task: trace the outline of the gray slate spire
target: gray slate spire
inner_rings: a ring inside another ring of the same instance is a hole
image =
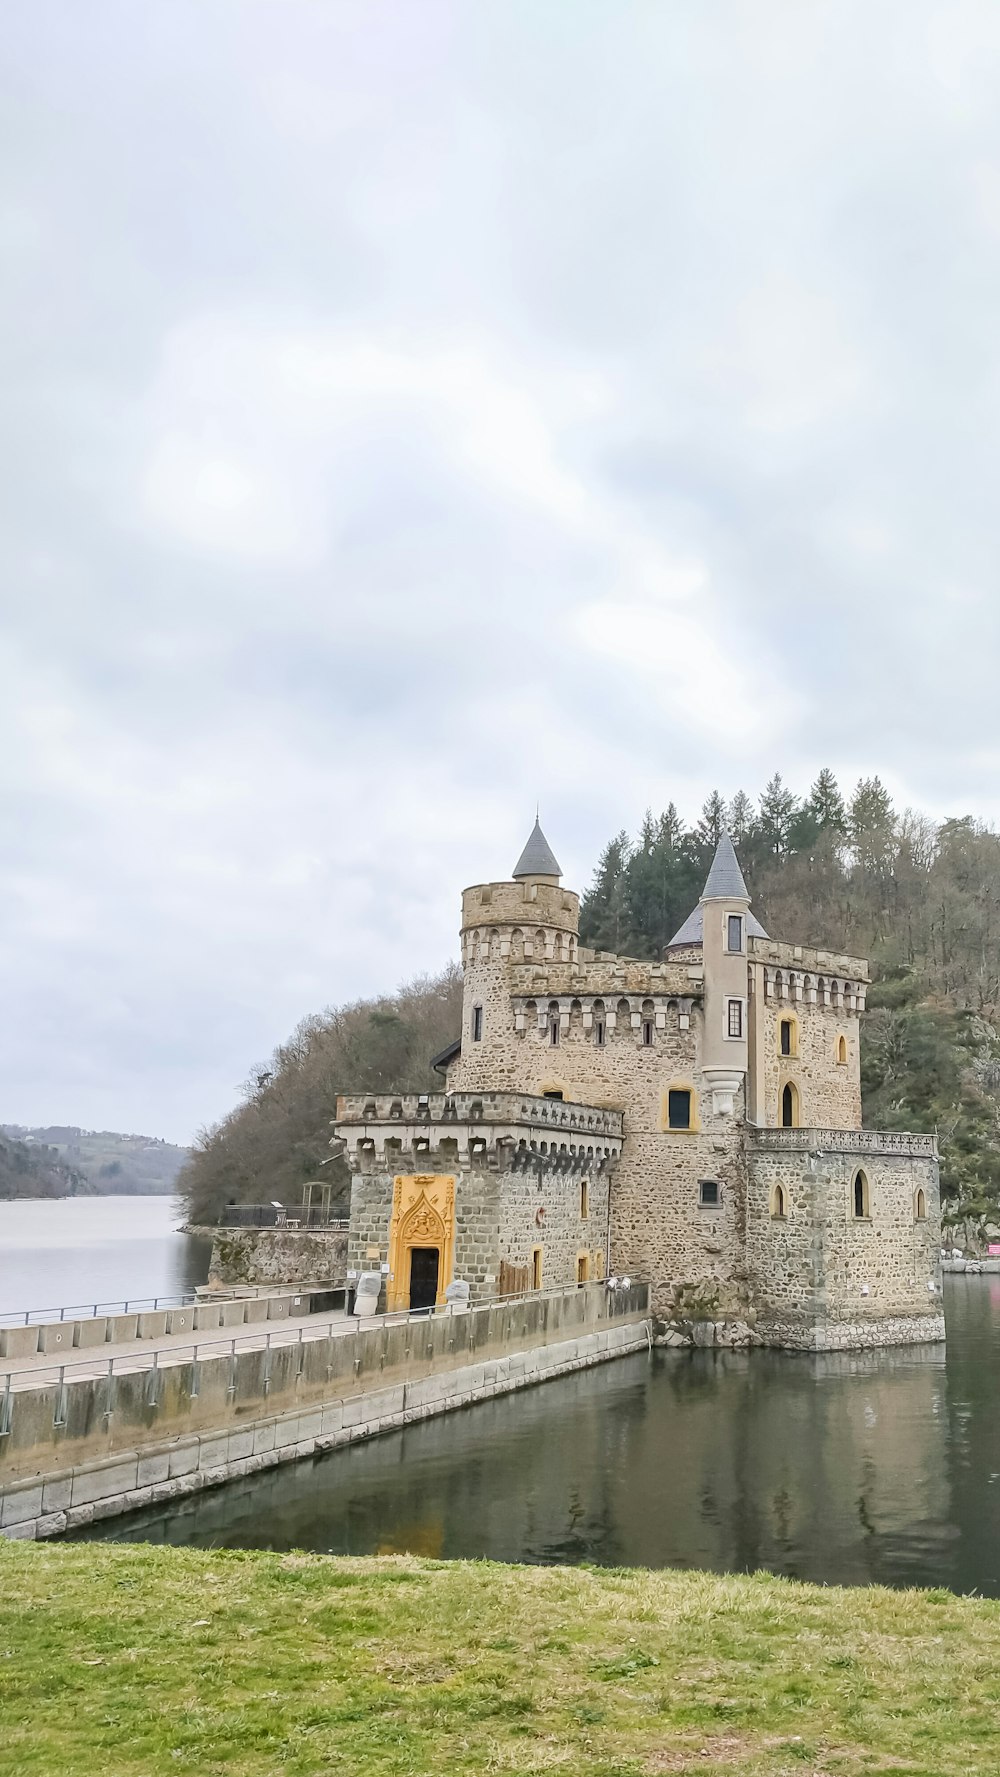
[[[704,924],[703,902],[710,899],[740,900],[749,901],[749,895],[729,833],[722,833],[700,901],[667,946],[667,949],[682,945],[701,944],[703,940]],[[749,910],[746,917],[747,936],[767,938],[766,931]]]
[[[537,815],[535,824],[513,873],[513,880],[538,876],[548,876],[561,877],[561,869],[541,829]]]
[[[749,895],[730,835],[725,831],[721,834],[701,900],[716,898],[750,900]]]

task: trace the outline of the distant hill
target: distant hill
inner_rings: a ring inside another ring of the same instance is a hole
[[[186,1150],[156,1138],[141,1135],[88,1131],[70,1126],[35,1128],[0,1124],[0,1199],[110,1194],[169,1194],[174,1191],[178,1175],[188,1156]]]

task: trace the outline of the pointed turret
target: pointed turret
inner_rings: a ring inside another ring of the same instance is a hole
[[[743,899],[749,902],[750,898],[730,835],[724,831],[720,837],[707,880],[701,896],[702,901],[710,899]]]
[[[721,835],[698,907],[672,942],[701,945],[704,975],[704,1019],[701,1049],[702,1078],[711,1095],[713,1115],[732,1115],[748,1074],[749,994],[748,937],[766,935],[750,913],[750,897],[729,834]]]
[[[537,815],[535,824],[513,872],[513,880],[521,880],[527,878],[547,880],[558,882],[562,874],[561,869],[541,829]]]
[[[704,935],[704,902],[718,900],[746,903],[746,931],[748,936],[766,938],[767,934],[761,924],[749,910],[750,897],[729,832],[723,832],[719,840],[700,901],[668,944],[668,949],[683,945],[702,944]]]

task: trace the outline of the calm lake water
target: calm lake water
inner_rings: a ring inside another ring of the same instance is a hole
[[[175,1197],[94,1196],[60,1200],[0,1202],[0,1315],[21,1311],[183,1293],[206,1281],[210,1243],[178,1232],[182,1211]]]
[[[616,1564],[770,1571],[824,1582],[943,1586],[1000,1597],[1000,1277],[947,1280],[948,1346],[816,1358],[768,1353],[657,1352],[616,1362],[305,1463],[273,1470],[173,1505],[94,1528],[103,1538],[355,1553],[413,1552],[436,1557],[488,1557],[508,1561]]]

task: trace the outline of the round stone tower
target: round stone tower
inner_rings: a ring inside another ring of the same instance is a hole
[[[561,870],[537,821],[513,873],[513,880],[475,885],[463,891],[461,940],[464,977],[462,1045],[461,1059],[448,1083],[455,1089],[518,1089],[522,1083],[514,1077],[521,1055],[512,1038],[510,970],[515,963],[573,963],[578,947],[579,895],[561,887]]]

